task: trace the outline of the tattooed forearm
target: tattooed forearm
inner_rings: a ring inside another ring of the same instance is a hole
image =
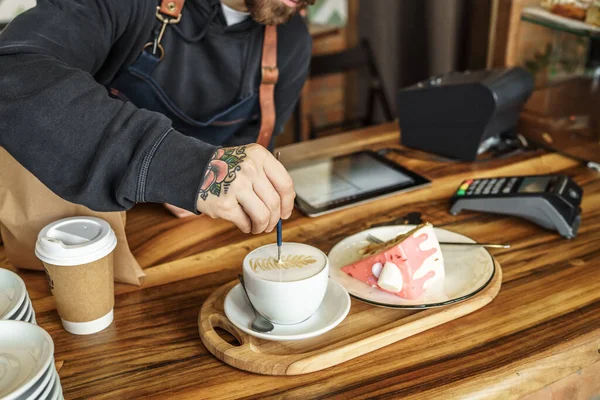
[[[209,193],[219,197],[222,192],[226,194],[230,185],[236,178],[236,174],[241,168],[241,164],[246,157],[245,146],[225,148],[216,151],[211,160],[207,169],[199,194],[203,200],[207,200]]]

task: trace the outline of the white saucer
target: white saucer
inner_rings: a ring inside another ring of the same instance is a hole
[[[0,397],[4,400],[15,400],[39,382],[53,360],[54,350],[54,344],[49,334],[40,327],[26,322],[2,320],[0,324]]]
[[[49,367],[51,374],[50,373],[50,378],[49,380],[43,388],[39,396],[40,397],[30,397],[29,399],[33,400],[36,399],[51,399],[53,398],[51,394],[54,389],[55,386],[57,381],[57,373],[53,364]]]
[[[22,305],[17,312],[12,315],[9,319],[17,321],[26,321],[27,317],[30,313],[32,309],[31,302],[30,302],[28,294],[26,292],[25,300],[24,300]]]
[[[23,319],[20,320],[31,323],[31,319],[33,314],[33,309],[30,307],[28,307],[28,311],[23,318]]]
[[[57,400],[62,399],[62,389],[60,379],[57,372],[55,372],[55,379],[53,387],[51,392],[47,398],[53,400]]]
[[[48,386],[52,387],[55,371],[54,358],[40,379],[30,388],[24,393],[20,397],[20,399],[30,400],[34,400],[40,398],[45,398],[40,396]]]
[[[35,320],[35,311],[33,308],[33,306],[30,300],[28,299],[29,300],[28,311],[22,320],[23,321],[31,323],[36,323]]]
[[[22,306],[26,296],[26,288],[22,279],[16,274],[9,270],[0,267],[0,320],[4,319],[8,319],[15,314],[16,311]]]
[[[227,295],[224,304],[224,310],[227,317],[237,328],[252,336],[271,341],[294,341],[306,339],[321,335],[337,326],[347,315],[350,309],[350,297],[344,288],[338,283],[329,280],[327,291],[323,302],[315,314],[305,321],[294,325],[274,325],[274,330],[269,333],[260,333],[253,331],[249,327],[254,318],[254,314],[240,284],[231,289]]]
[[[409,300],[381,291],[347,275],[340,269],[360,259],[359,250],[370,244],[366,238],[370,234],[382,240],[389,240],[416,227],[412,225],[379,227],[363,231],[341,241],[333,247],[328,256],[330,263],[330,278],[344,286],[351,296],[357,299],[374,305],[392,308],[415,309],[432,308],[451,304],[465,300],[473,296],[485,288],[491,280],[495,271],[495,265],[492,256],[485,248],[477,246],[441,246],[444,259],[444,264],[446,277],[444,281],[426,291],[422,298],[414,300]],[[438,241],[457,242],[476,242],[466,236],[440,228],[434,228]]]
[[[25,298],[21,305],[14,311],[10,317],[4,319],[11,320],[21,320],[26,313],[28,308],[27,295],[27,293],[25,297]]]

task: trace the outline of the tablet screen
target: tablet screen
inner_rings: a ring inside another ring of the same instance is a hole
[[[429,181],[372,152],[361,152],[346,156],[315,161],[294,167],[289,169],[298,198],[316,212],[360,201],[424,183],[428,183]]]

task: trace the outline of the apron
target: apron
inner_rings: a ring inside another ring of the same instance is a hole
[[[109,91],[112,96],[133,104],[137,107],[160,113],[168,117],[172,122],[173,128],[181,133],[216,146],[223,146],[237,133],[249,123],[261,120],[261,128],[255,141],[265,147],[270,147],[275,120],[274,95],[274,87],[278,79],[277,60],[277,32],[275,26],[266,26],[262,52],[262,81],[258,91],[245,87],[241,87],[242,98],[224,110],[204,120],[197,120],[188,115],[171,99],[151,75],[166,53],[161,43],[163,30],[157,28],[157,36],[145,46],[140,55],[133,64],[119,74],[109,87]],[[163,0],[157,10],[157,17],[164,28],[180,21],[184,0]],[[254,80],[248,75],[255,72],[246,67],[241,81],[250,86]]]
[[[108,221],[116,234],[118,242],[114,253],[115,271],[115,281],[138,285],[142,284],[145,274],[131,252],[125,234],[125,212],[100,213],[62,199],[52,192],[2,148],[0,148],[0,237],[3,241],[7,257],[14,267],[25,269],[43,270],[43,266],[33,252],[39,231],[48,224],[59,219],[74,216],[95,216]],[[257,142],[267,148],[270,144],[275,121],[274,87],[278,79],[277,58],[277,37],[276,26],[266,26],[262,57],[262,81],[258,91],[243,98],[225,110],[204,121],[194,120],[181,111],[166,95],[160,87],[152,78],[152,72],[161,60],[160,56],[143,50],[137,60],[116,78],[109,88],[111,95],[132,103],[136,106],[163,113],[173,121],[174,128],[183,133],[214,145],[220,145],[232,138],[239,129],[250,121],[260,118],[261,122]],[[184,0],[163,0],[157,10],[157,17],[164,27],[180,21]],[[160,36],[156,46],[160,48]]]
[[[195,120],[181,110],[167,95],[153,78],[151,73],[160,61],[159,57],[147,51],[143,51],[134,63],[118,76],[116,80],[111,84],[110,91],[111,95],[125,101],[131,102],[139,108],[143,108],[152,111],[158,112],[168,117],[172,122],[173,128],[179,132],[216,146],[221,146],[226,143],[242,128],[252,121],[257,121],[259,117],[259,97],[257,92],[241,99],[227,109],[211,117],[205,121]]]
[[[4,148],[0,147],[0,235],[4,243],[5,254],[13,266],[21,269],[44,270],[43,265],[34,252],[38,234],[43,227],[59,219],[76,216],[89,216],[101,218],[110,224],[117,237],[117,245],[113,253],[114,265],[114,278],[118,282],[140,285],[146,276],[131,252],[125,234],[126,212],[95,212],[84,206],[69,202],[56,195],[8,153]]]

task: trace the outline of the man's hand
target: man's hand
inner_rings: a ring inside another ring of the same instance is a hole
[[[186,218],[194,216],[196,216],[197,215],[193,213],[184,209],[174,206],[170,204],[164,204],[165,208],[171,212],[175,217],[180,218]]]
[[[251,145],[219,149],[213,156],[206,173],[199,195],[196,208],[201,212],[213,218],[219,218],[231,221],[243,232],[257,234],[265,232],[271,232],[276,226],[280,218],[286,219],[290,217],[293,211],[295,195],[292,179],[283,166],[273,155],[260,145],[252,144]]]

